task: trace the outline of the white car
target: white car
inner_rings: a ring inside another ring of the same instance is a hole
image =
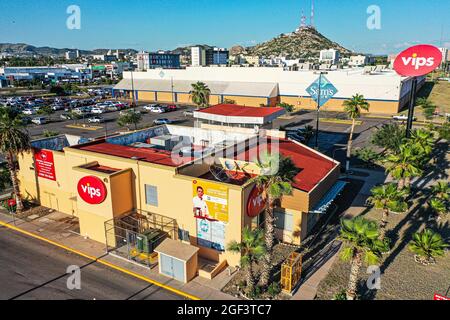
[[[392,117],[394,118],[392,119],[400,121],[404,121],[408,120],[408,116],[406,115],[397,115]],[[415,121],[418,119],[415,117],[412,119]]]
[[[152,111],[153,109],[157,107],[157,105],[153,104],[149,105],[147,105],[143,106],[143,109],[148,111]]]
[[[103,118],[98,116],[93,116],[95,117],[92,117],[88,119],[88,123],[103,123],[104,121],[104,119]]]
[[[36,114],[36,111],[32,109],[26,109],[22,111],[22,113],[28,115],[32,115]]]
[[[42,117],[36,117],[38,118],[34,118],[30,121],[33,123],[37,125],[42,125],[46,123],[46,121],[47,123],[46,118]]]
[[[150,112],[157,113],[165,113],[166,111],[166,110],[160,107],[152,107],[151,109],[150,107]]]
[[[103,114],[104,112],[105,111],[101,108],[96,107],[91,109],[91,113],[96,114]]]

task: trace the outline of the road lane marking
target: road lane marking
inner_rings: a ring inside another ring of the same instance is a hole
[[[50,244],[81,256],[87,259],[92,260],[99,263],[121,272],[127,274],[144,281],[157,286],[184,297],[193,300],[201,300],[200,298],[154,280],[136,273],[123,268],[113,264],[109,262],[84,253],[78,250],[71,248],[59,243],[54,241],[17,227],[4,222],[0,220],[0,226],[2,226],[34,238],[45,242]]]

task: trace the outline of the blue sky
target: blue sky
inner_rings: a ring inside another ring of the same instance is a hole
[[[0,0],[0,9],[2,16],[0,23],[0,42],[22,42],[38,46],[47,46],[89,49],[100,48],[133,48],[141,50],[173,49],[178,46],[190,44],[207,44],[228,47],[238,44],[248,46],[270,39],[278,34],[292,31],[299,25],[302,8],[309,15],[311,0],[129,0]],[[450,0],[315,0],[316,12],[316,26],[324,35],[348,48],[359,52],[376,53],[391,53],[398,52],[410,45],[420,43],[442,44],[450,48]],[[368,5],[378,5],[381,10],[381,30],[370,30],[365,26],[368,16],[366,12]],[[81,8],[81,30],[69,30],[66,26],[66,21],[69,16],[66,12],[67,6],[74,4]]]

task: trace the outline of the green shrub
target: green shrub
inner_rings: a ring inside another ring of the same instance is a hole
[[[278,282],[274,282],[269,285],[267,292],[272,298],[276,297],[281,291],[281,287],[279,283]]]
[[[344,288],[343,290],[339,291],[338,293],[334,295],[333,300],[347,300],[346,292]]]

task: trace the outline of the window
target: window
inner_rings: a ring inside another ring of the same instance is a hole
[[[146,199],[146,204],[154,206],[158,206],[158,202],[157,187],[155,186],[149,185],[145,185]]]
[[[190,242],[189,231],[185,230],[179,228],[178,231],[178,236],[179,240],[184,241]]]
[[[279,210],[275,210],[274,212],[275,220],[275,227],[286,231],[293,231],[293,215],[283,211]]]

